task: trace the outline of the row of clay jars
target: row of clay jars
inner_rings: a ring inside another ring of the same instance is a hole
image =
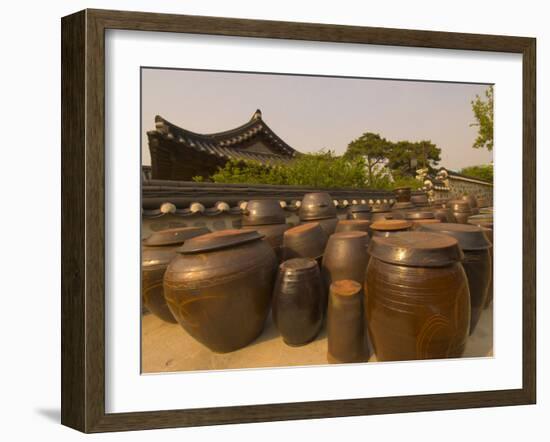
[[[318,222],[319,224],[329,236],[334,233],[338,220],[335,206],[332,197],[327,192],[313,192],[304,195],[299,211],[299,217],[301,222],[307,223],[313,221]]]
[[[450,236],[416,231],[395,233],[389,236],[373,236],[369,248],[370,260],[365,277],[365,323],[378,361],[388,361],[459,357],[463,354],[470,325],[470,307],[468,283],[464,270],[460,262],[463,256],[456,240]]]
[[[171,262],[164,275],[164,292],[169,309],[177,321],[191,336],[214,352],[224,353],[234,351],[247,345],[257,338],[262,331],[271,305],[273,286],[277,268],[277,259],[273,250],[258,232],[241,230],[222,230],[193,238],[185,242],[178,255]]]
[[[489,285],[491,278],[491,261],[490,252],[491,244],[487,239],[482,229],[476,226],[467,224],[460,224],[447,223],[443,224],[423,225],[420,230],[429,232],[447,235],[456,239],[464,255],[462,264],[467,277],[470,296],[471,316],[470,329],[469,331],[471,335],[475,329],[487,300]]]
[[[163,279],[165,271],[169,264],[177,255],[177,249],[187,240],[199,235],[203,235],[211,231],[205,227],[185,227],[181,228],[168,229],[153,233],[148,237],[142,241],[142,275],[141,280],[143,305],[153,314],[160,319],[166,322],[173,323],[177,322],[167,306],[164,294],[163,285]]]

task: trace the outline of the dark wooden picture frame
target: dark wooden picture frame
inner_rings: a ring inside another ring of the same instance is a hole
[[[86,432],[98,432],[316,418],[482,407],[533,404],[536,399],[536,82],[536,40],[532,38],[302,23],[98,10],[87,10],[62,18],[62,340],[62,424]],[[410,47],[505,52],[523,54],[523,321],[522,352],[523,383],[520,389],[308,402],[109,414],[105,412],[105,107],[105,33],[107,29],[151,31],[398,46]]]

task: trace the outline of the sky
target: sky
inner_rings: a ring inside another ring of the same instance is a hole
[[[345,78],[204,71],[173,70],[144,68],[142,72],[142,164],[151,164],[146,132],[154,129],[154,116],[159,115],[182,128],[199,133],[212,133],[232,129],[247,122],[257,109],[261,110],[264,121],[288,144],[300,152],[313,152],[325,148],[342,155],[350,142],[366,132],[374,132],[391,141],[407,140],[411,141],[430,140],[442,149],[439,165],[455,171],[470,165],[487,164],[493,160],[492,153],[484,149],[474,149],[472,145],[476,137],[477,128],[469,126],[474,120],[471,103],[477,94],[483,97],[488,85],[356,78]]]

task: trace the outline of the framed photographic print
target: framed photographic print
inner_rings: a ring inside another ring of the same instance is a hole
[[[85,432],[113,431],[527,404],[536,399],[535,300],[536,237],[535,38],[95,10],[87,10],[62,18],[62,423]]]

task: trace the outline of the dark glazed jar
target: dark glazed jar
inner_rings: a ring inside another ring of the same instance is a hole
[[[337,215],[335,206],[332,197],[327,192],[317,192],[315,193],[308,193],[304,195],[299,211],[299,217],[301,221],[306,221],[330,218],[336,218]]]
[[[419,193],[411,196],[411,202],[417,207],[425,207],[429,206],[429,201],[427,195],[424,193]]]
[[[415,205],[413,203],[409,202],[396,202],[392,207],[392,219],[405,219],[406,217],[407,212],[415,209]]]
[[[371,222],[372,222],[389,219],[392,219],[393,214],[391,210],[391,206],[388,204],[376,204],[372,206],[371,213],[372,211]]]
[[[368,237],[366,232],[351,231],[349,232],[342,232],[331,235],[328,241],[322,261],[322,273],[327,293],[330,285],[334,281],[348,279],[358,281],[363,281],[365,274],[367,262],[367,247]]]
[[[466,224],[446,223],[437,225],[428,225],[422,226],[422,230],[435,233],[448,235],[456,239],[464,254],[463,265],[468,281],[470,295],[471,311],[470,334],[474,331],[486,302],[491,275],[490,243],[487,239],[482,229],[476,226]]]
[[[291,226],[287,224],[275,224],[271,225],[251,226],[243,226],[242,229],[245,230],[252,230],[256,231],[264,236],[264,240],[268,242],[273,249],[276,255],[279,262],[283,261],[282,260],[283,250],[283,244],[284,232],[290,228]]]
[[[187,240],[196,236],[203,235],[211,231],[205,227],[185,227],[163,230],[154,233],[142,241],[142,301],[149,311],[162,320],[166,322],[173,323],[177,322],[168,307],[164,296],[163,283],[163,277],[167,267],[170,262],[177,254],[176,250],[180,246]]]
[[[366,220],[339,220],[338,224],[337,224],[335,232],[337,233],[347,231],[362,231],[368,233],[369,229],[370,221]]]
[[[363,306],[363,291],[360,282],[349,280],[340,280],[332,283],[330,287],[327,317],[327,359],[329,363],[349,363],[366,361],[368,356],[364,337]]]
[[[285,231],[283,239],[283,260],[301,257],[306,258],[321,259],[328,239],[328,235],[321,227],[318,222],[310,222],[312,223],[301,224]]]
[[[394,189],[394,192],[396,197],[396,201],[399,203],[410,202],[411,198],[411,188],[409,187],[402,187]]]
[[[464,195],[460,198],[468,203],[471,209],[473,215],[475,215],[479,213],[479,211],[476,197],[474,195],[468,194],[469,195]]]
[[[452,210],[449,208],[439,207],[441,208],[437,208],[433,209],[433,212],[436,218],[440,220],[441,222],[446,223],[455,223],[457,222]]]
[[[286,220],[286,215],[278,200],[274,199],[261,199],[257,200],[253,200],[249,201],[246,207],[242,212],[242,226],[252,226],[276,224],[285,224]]]
[[[371,212],[371,207],[367,204],[355,204],[348,208],[347,218],[351,220],[370,220],[372,215]]]
[[[455,218],[457,223],[466,224],[469,217],[473,215],[471,208],[468,202],[464,200],[452,200],[445,205],[452,210],[453,215]]]
[[[370,258],[365,283],[365,318],[374,351],[378,361],[391,361],[459,357],[463,354],[468,334],[470,318],[470,307],[467,277],[461,264],[462,253],[455,238],[445,235],[421,232],[400,232],[388,237],[373,237],[369,247]]]
[[[267,242],[262,241],[262,235],[254,231],[232,230],[223,230],[194,238],[184,243],[178,256],[172,260],[164,276],[164,287],[166,300],[172,313],[179,323],[191,336],[214,352],[223,353],[234,351],[247,345],[260,335],[270,308],[277,263],[275,254]]]
[[[412,222],[404,220],[380,220],[382,221],[377,221],[371,224],[370,228],[371,236],[383,236],[385,237],[390,235],[401,231],[401,232],[410,230],[412,226]]]
[[[328,236],[332,235],[335,232],[339,219],[335,217],[336,218],[330,218],[322,219],[315,221],[318,223]]]
[[[315,339],[322,325],[326,296],[318,265],[314,259],[304,258],[296,258],[285,261],[280,265],[273,295],[273,320],[285,343],[291,346],[300,346],[308,343]]]

